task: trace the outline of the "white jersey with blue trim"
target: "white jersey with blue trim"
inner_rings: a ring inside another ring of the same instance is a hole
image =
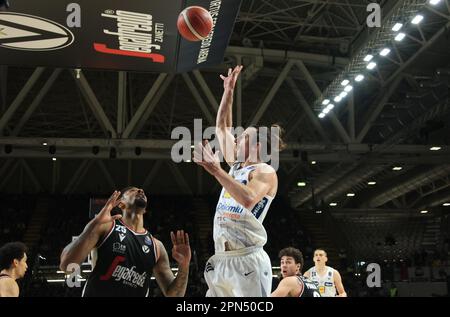
[[[309,279],[314,282],[319,289],[319,291],[322,297],[335,297],[337,293],[334,281],[334,268],[326,266],[325,274],[321,276],[316,269],[315,265],[306,272],[310,275]]]
[[[213,234],[216,252],[221,252],[225,251],[225,242],[231,250],[238,250],[244,248],[256,246],[263,247],[267,241],[267,233],[262,223],[267,213],[271,203],[274,197],[266,195],[250,211],[236,201],[223,187],[222,189],[215,213]],[[229,174],[237,181],[245,185],[249,183],[249,174],[257,168],[263,166],[264,168],[271,167],[264,163],[256,164],[240,168],[240,163],[235,163],[231,168]]]

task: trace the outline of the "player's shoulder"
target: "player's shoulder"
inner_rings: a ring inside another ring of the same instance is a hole
[[[340,274],[338,270],[333,268],[331,268],[332,271],[335,276],[337,275],[340,276]]]
[[[284,278],[283,278],[280,283],[285,284],[283,285],[288,285],[293,286],[297,285],[299,281],[299,278],[296,276],[289,276]]]
[[[120,225],[123,226],[123,224],[117,220],[113,220],[113,221],[101,224],[102,225],[97,226],[97,230],[99,235],[104,238],[114,230],[115,227],[116,229],[116,225]]]
[[[258,173],[275,173],[276,175],[276,170],[270,165],[266,163],[261,163],[257,165],[254,171]]]
[[[337,270],[330,266],[327,266],[327,270],[330,271],[335,272],[339,272]]]
[[[4,290],[18,290],[19,288],[17,282],[12,278],[7,277],[5,278],[0,278],[0,288]]]
[[[156,245],[156,246],[161,247],[159,246],[164,246],[162,242],[154,236],[152,234],[151,237]]]

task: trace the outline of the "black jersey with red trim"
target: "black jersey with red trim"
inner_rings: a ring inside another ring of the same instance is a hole
[[[321,297],[320,292],[318,288],[314,282],[308,279],[303,276],[297,276],[297,278],[300,284],[302,284],[302,290],[299,296],[300,297]]]
[[[158,248],[154,239],[147,231],[140,233],[135,232],[129,228],[120,220],[115,220],[108,234],[96,249],[97,254],[94,268],[88,279],[84,288],[82,297],[144,297],[148,296],[149,286],[153,268],[158,258]]]

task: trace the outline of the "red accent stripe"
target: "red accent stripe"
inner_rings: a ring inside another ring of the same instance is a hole
[[[165,61],[165,56],[160,54],[150,53],[138,52],[121,50],[108,48],[105,44],[95,43],[94,44],[94,49],[98,52],[108,54],[124,56],[130,56],[134,57],[147,58],[152,60],[153,62],[158,63],[164,63]]]
[[[118,265],[120,263],[126,260],[124,256],[117,256],[113,261],[106,274],[101,276],[100,275],[100,280],[105,281],[110,279],[114,271]]]

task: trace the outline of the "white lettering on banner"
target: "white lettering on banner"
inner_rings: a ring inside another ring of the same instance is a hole
[[[221,5],[222,1],[220,0],[213,0],[215,1],[211,1],[209,11],[213,20],[213,24],[211,32],[208,35],[202,42],[200,51],[198,56],[197,63],[198,64],[202,64],[200,63],[206,62],[209,54],[209,50],[211,45],[214,33],[216,23],[218,18]]]
[[[103,33],[110,35],[114,35],[118,37],[120,50],[138,52],[150,53],[154,50],[161,50],[161,44],[156,44],[154,42],[163,43],[164,39],[164,23],[156,23],[154,28],[152,15],[120,10],[115,11],[108,10],[101,15],[104,17],[115,19],[117,20],[117,31],[112,31],[105,29]],[[155,35],[152,34],[154,30]]]
[[[164,24],[160,23],[155,23],[155,42],[161,43],[163,42],[164,30]]]

